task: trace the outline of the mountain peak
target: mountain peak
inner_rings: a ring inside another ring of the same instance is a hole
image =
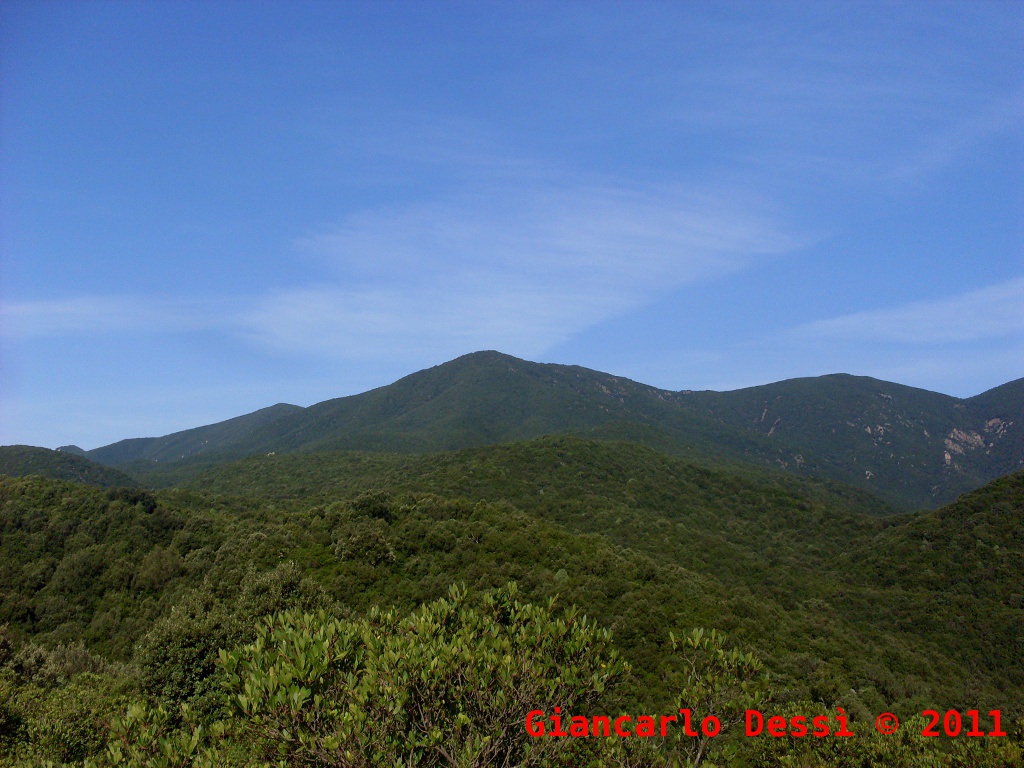
[[[465,354],[433,367],[437,369],[449,367],[488,367],[498,365],[530,364],[539,365],[495,350],[483,350]]]
[[[1021,465],[1024,450],[1024,379],[968,400],[847,373],[800,378],[727,392],[672,392],[583,367],[527,361],[495,350],[481,350],[415,373],[371,391],[321,402],[306,408],[281,403],[234,419],[162,437],[123,441],[88,453],[91,459],[143,474],[153,462],[218,462],[257,454],[349,450],[419,453],[458,449],[558,435],[631,441],[692,460],[741,462],[834,479],[863,487],[902,507],[934,506]]]

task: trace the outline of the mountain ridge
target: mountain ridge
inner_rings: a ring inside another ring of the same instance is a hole
[[[280,403],[259,410],[210,425],[201,426],[159,437],[131,438],[87,451],[85,455],[98,462],[110,465],[122,464],[132,460],[173,461],[188,458],[199,453],[213,452],[230,446],[258,426],[275,420],[291,413],[303,410],[301,406]]]
[[[189,476],[188,461],[201,470],[222,462],[259,454],[351,450],[422,453],[525,440],[556,434],[635,441],[686,459],[750,463],[859,485],[904,508],[939,505],[994,478],[1024,466],[1024,378],[965,399],[848,373],[799,378],[726,392],[662,389],[580,366],[530,362],[494,351],[470,353],[360,394],[326,400],[304,408],[281,404],[218,423],[157,438],[135,438],[85,452],[89,458],[142,477],[159,465],[176,467],[175,482]]]
[[[22,445],[0,446],[0,474],[14,477],[36,475],[56,480],[70,481],[103,488],[134,486],[138,484],[134,478],[117,469],[102,464],[90,459],[86,456],[62,450],[53,451],[49,449]]]

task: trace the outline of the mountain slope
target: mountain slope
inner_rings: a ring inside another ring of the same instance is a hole
[[[976,598],[983,596],[1019,611],[1024,611],[1024,584],[1020,581],[1024,570],[1024,470],[991,482],[942,508],[889,519],[873,539],[848,549],[843,559],[874,575],[880,580],[910,588],[948,592],[953,591]]]
[[[1024,467],[1024,379],[1013,382],[966,400],[869,378],[839,374],[812,378],[796,379],[728,392],[681,393],[679,401],[688,410],[798,446],[828,461],[829,476],[879,490],[887,497],[908,506],[941,504],[998,476]]]
[[[202,587],[228,597],[247,577],[279,567],[314,579],[349,610],[364,612],[371,605],[410,605],[442,594],[452,582],[482,589],[517,580],[533,601],[558,595],[614,630],[616,639],[638,671],[636,696],[662,699],[668,632],[695,626],[715,627],[762,652],[786,696],[844,707],[863,719],[898,703],[905,710],[964,705],[1018,712],[1024,700],[1013,638],[1020,636],[1021,612],[985,597],[975,602],[969,621],[961,619],[970,597],[946,598],[950,581],[944,577],[929,588],[878,580],[874,570],[836,553],[858,548],[885,574],[896,570],[900,554],[890,554],[885,536],[916,516],[880,517],[832,508],[806,481],[780,475],[778,487],[696,469],[678,480],[677,497],[657,499],[667,466],[657,454],[634,446],[610,446],[557,437],[513,449],[505,446],[466,452],[492,459],[494,473],[550,466],[545,494],[559,499],[546,508],[518,509],[506,499],[468,500],[441,493],[354,494],[348,499],[265,500],[192,491],[109,493],[38,478],[0,480],[0,620],[52,642],[78,640],[127,656],[142,632],[191,589]],[[972,589],[998,596],[1019,580],[981,574]],[[540,494],[529,494],[529,475],[515,478],[525,508]],[[965,552],[956,535],[949,556],[959,559],[975,550],[972,541]],[[580,497],[580,482],[598,489],[592,497]],[[284,457],[319,461],[325,456]]]
[[[883,521],[882,530],[870,539],[855,541],[835,563],[838,571],[850,574],[847,585],[825,598],[847,615],[858,615],[876,627],[906,636],[917,636],[941,645],[961,660],[962,668],[970,675],[981,678],[994,669],[1002,669],[1014,686],[1024,685],[1024,668],[1019,664],[1024,650],[1024,523],[1024,470],[998,479],[944,507]],[[890,605],[879,605],[876,599],[878,589],[885,589],[890,596]]]
[[[206,473],[191,482],[193,491],[260,496],[281,503],[318,503],[309,513],[316,518],[370,490],[367,504],[401,503],[407,493],[466,498],[479,503],[504,502],[580,535],[600,537],[659,562],[704,575],[785,615],[768,633],[776,643],[796,616],[816,627],[798,641],[807,651],[777,666],[777,675],[791,685],[805,678],[808,664],[829,698],[850,692],[829,669],[833,651],[822,647],[818,633],[842,620],[849,642],[886,648],[884,665],[902,675],[912,668],[923,677],[907,689],[893,677],[857,692],[866,708],[882,708],[893,696],[913,698],[942,679],[990,680],[994,674],[1018,692],[1024,684],[1017,662],[1024,638],[1020,577],[1024,564],[1024,471],[999,479],[940,510],[893,516],[866,492],[778,473],[709,470],[630,444],[551,437],[527,442],[419,456],[348,452],[253,457]],[[752,641],[767,625],[741,620],[726,625],[729,631]],[[970,684],[943,705],[968,707],[975,693]],[[922,648],[944,649],[921,668],[913,658]],[[730,609],[742,615],[752,606],[729,601]]]
[[[429,452],[520,440],[551,434],[603,434],[625,429],[652,440],[661,439],[678,451],[747,458],[777,456],[778,452],[766,439],[697,414],[686,414],[672,402],[672,393],[625,379],[574,366],[532,363],[494,352],[483,352],[461,357],[448,363],[407,376],[393,384],[363,394],[321,402],[290,418],[271,425],[253,435],[252,446],[258,451],[316,451],[343,449]]]
[[[92,461],[80,455],[33,446],[16,445],[0,447],[0,474],[14,477],[36,475],[58,480],[67,480],[102,487],[134,486],[138,484],[136,480],[121,471]]]
[[[683,456],[784,464],[790,454],[764,437],[679,408],[672,400],[673,393],[578,367],[531,363],[494,352],[481,352],[407,376],[393,384],[357,395],[325,401],[306,408],[293,410],[212,446],[201,442],[216,425],[145,441],[125,441],[89,452],[89,457],[144,474],[147,464],[194,461],[197,471],[207,467],[197,457],[231,459],[246,455],[302,451],[313,452],[344,449],[407,452],[429,452],[528,439],[555,433],[628,439]]]
[[[973,439],[967,443],[965,462],[971,464],[983,455],[988,466],[987,474],[1004,475],[1024,467],[1024,377],[997,387],[964,401],[980,432],[977,437],[984,446],[984,455],[976,450],[979,440]]]
[[[893,510],[868,493],[852,487],[771,471],[748,469],[711,470],[636,444],[555,436],[527,441],[423,455],[347,452],[256,456],[207,471],[188,482],[188,490],[275,500],[302,500],[324,504],[352,498],[369,490],[392,494],[427,493],[482,502],[502,501],[580,534],[601,534],[615,543],[681,566],[712,574],[730,584],[760,590],[767,584],[785,587],[788,600],[804,589],[770,566],[780,560],[795,561],[820,572],[848,549],[850,537],[873,533]]]
[[[306,408],[278,406],[223,423],[164,437],[122,442],[89,452],[90,458],[142,475],[158,464],[178,463],[181,471],[165,473],[166,482],[175,483],[219,461],[255,454],[347,450],[418,452],[449,450],[561,434],[634,441],[696,462],[743,462],[774,466],[804,475],[833,478],[869,489],[903,508],[935,506],[1024,464],[1024,379],[966,400],[863,377],[836,375],[792,380],[729,392],[671,392],[576,366],[531,363],[495,352],[479,352],[407,376],[393,384],[357,395],[325,401]]]
[[[173,462],[204,455],[220,455],[237,456],[246,454],[245,441],[253,431],[267,424],[302,411],[301,406],[278,404],[251,413],[214,424],[171,434],[163,437],[126,439],[85,453],[91,460],[110,465],[124,465],[133,461],[156,462]]]

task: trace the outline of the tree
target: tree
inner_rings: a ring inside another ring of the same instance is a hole
[[[238,721],[244,724],[269,760],[284,760],[289,764],[345,767],[408,765],[472,768],[539,765],[574,747],[573,740],[531,737],[524,726],[531,710],[574,712],[589,706],[627,672],[611,645],[611,636],[572,608],[558,613],[551,602],[539,607],[518,602],[514,585],[471,603],[464,588],[452,587],[447,598],[426,605],[404,618],[391,611],[374,611],[363,621],[340,621],[322,613],[285,612],[265,620],[252,644],[221,656],[232,691],[231,699]]]
[[[768,678],[761,661],[752,653],[733,648],[727,648],[725,635],[715,630],[696,628],[679,638],[670,632],[671,647],[677,654],[678,667],[672,677],[680,690],[674,706],[681,710],[691,710],[693,729],[698,736],[687,736],[681,726],[672,730],[667,745],[671,751],[687,760],[689,765],[696,767],[705,759],[713,740],[720,739],[743,720],[746,709],[762,707],[771,696]],[[710,719],[708,728],[699,727],[706,718],[714,718],[718,725],[717,730]]]

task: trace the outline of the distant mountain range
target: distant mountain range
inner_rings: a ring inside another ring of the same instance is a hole
[[[665,453],[704,463],[746,463],[840,481],[868,489],[899,508],[932,507],[951,501],[962,493],[1024,466],[1024,378],[968,399],[961,399],[870,378],[840,374],[791,380],[728,392],[664,390],[577,366],[532,363],[489,350],[470,354],[362,394],[325,401],[306,408],[283,403],[226,421],[161,437],[129,439],[88,451],[70,445],[59,450],[120,470],[151,484],[175,484],[213,466],[252,455],[347,450],[423,453],[510,442],[557,434],[642,443]]]

